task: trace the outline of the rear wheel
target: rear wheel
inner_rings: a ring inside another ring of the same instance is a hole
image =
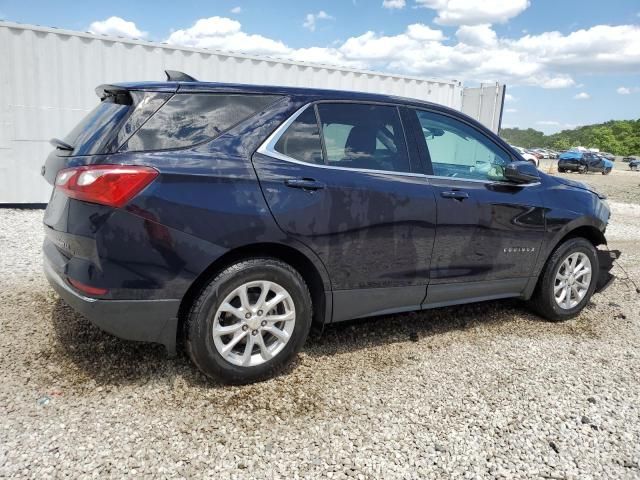
[[[595,290],[599,266],[595,248],[592,243],[583,238],[572,238],[563,243],[555,250],[546,263],[533,296],[530,301],[531,307],[541,316],[552,321],[561,321],[577,316],[587,303]]]
[[[189,356],[199,369],[208,377],[238,384],[258,381],[274,375],[288,363],[302,347],[310,330],[312,314],[311,298],[307,286],[298,272],[286,263],[270,258],[255,258],[232,265],[213,278],[197,297],[188,316],[186,327],[186,345]]]
[[[586,174],[588,170],[587,166],[581,165],[578,168],[578,173],[582,174]]]

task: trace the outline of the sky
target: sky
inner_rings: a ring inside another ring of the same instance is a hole
[[[548,133],[613,119],[640,119],[640,0],[279,0],[226,0],[162,2],[113,0],[107,1],[0,1],[0,19],[17,22],[135,38],[187,46],[239,52],[431,78],[456,79],[468,86],[476,86],[482,82],[500,82],[508,86],[502,127],[534,128]]]

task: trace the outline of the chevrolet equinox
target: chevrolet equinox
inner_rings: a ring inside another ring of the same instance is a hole
[[[53,288],[70,305],[103,330],[125,339],[161,343],[172,354],[181,343],[196,366],[208,376],[232,383],[253,382],[275,374],[302,348],[311,326],[364,317],[512,297],[523,299],[542,317],[556,322],[578,315],[593,294],[610,284],[613,254],[595,247],[606,244],[604,233],[610,214],[605,198],[585,184],[545,174],[485,127],[460,112],[428,102],[376,94],[311,89],[198,82],[180,72],[168,72],[167,82],[140,82],[98,86],[99,104],[62,140],[55,139],[42,173],[54,187],[45,215],[44,270]]]

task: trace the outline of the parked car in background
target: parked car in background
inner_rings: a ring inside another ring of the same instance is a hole
[[[580,173],[595,172],[599,172],[605,175],[609,174],[613,168],[613,163],[598,154],[586,151],[571,151],[561,154],[558,163],[558,171],[562,173],[574,171]]]
[[[610,161],[615,162],[615,155],[612,154],[607,152],[602,152],[598,155],[604,156],[603,157]]]
[[[640,160],[639,158],[635,158],[629,162],[629,168],[632,170],[636,171],[640,169]]]
[[[624,162],[629,162],[634,160],[638,160],[640,158],[637,156],[627,156],[629,157],[625,157],[621,160]]]
[[[516,146],[512,146],[512,148],[518,152],[523,159],[532,163],[533,164],[537,167],[539,167],[539,161],[538,157],[532,154],[527,152],[524,148]]]
[[[547,159],[549,158],[549,154],[546,150],[539,148],[533,150],[541,156],[539,158]]]
[[[596,293],[611,282],[612,255],[595,247],[604,243],[610,211],[604,197],[585,184],[542,173],[488,129],[459,111],[426,102],[376,94],[283,87],[181,81],[122,83],[97,87],[101,103],[62,140],[55,140],[42,174],[55,187],[45,213],[44,270],[53,288],[70,305],[101,328],[125,339],[162,343],[173,353],[179,340],[196,366],[207,376],[233,383],[247,383],[272,376],[285,366],[303,346],[313,321],[321,324],[377,315],[428,309],[449,305],[506,298],[521,298],[546,320],[559,321],[575,317]]]

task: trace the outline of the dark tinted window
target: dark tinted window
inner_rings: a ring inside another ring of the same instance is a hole
[[[318,104],[318,110],[327,157],[328,165],[344,167],[404,172],[410,172],[410,163],[407,152],[404,135],[399,113],[396,107],[376,105],[343,103],[329,104]]]
[[[128,141],[122,149],[131,151],[144,150],[158,150],[185,147],[211,140],[241,121],[264,109],[268,105],[276,101],[278,97],[266,95],[193,94],[176,94],[141,127]]]
[[[276,143],[275,150],[281,153],[297,160],[309,163],[324,164],[323,159],[320,136],[314,108],[309,106],[302,114],[298,116]]]
[[[509,155],[492,142],[487,136],[462,122],[448,116],[426,111],[417,110],[416,113],[428,148],[434,175],[466,179],[489,180],[504,180],[504,166],[511,161]]]
[[[111,99],[104,100],[89,113],[84,118],[63,140],[74,147],[73,155],[89,155],[103,153],[108,153],[108,149],[107,145],[113,138],[116,131],[127,117],[133,108],[130,104],[120,104]]]

